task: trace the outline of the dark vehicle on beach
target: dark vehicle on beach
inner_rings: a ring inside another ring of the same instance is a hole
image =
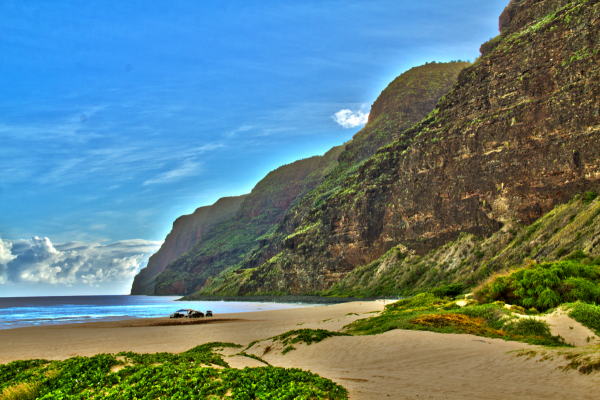
[[[200,318],[205,316],[203,312],[194,310],[189,312],[187,317],[190,318]]]
[[[206,313],[206,317],[212,317],[213,315],[212,311],[211,310],[207,310]]]
[[[204,313],[200,311],[195,310],[191,309],[180,309],[170,315],[170,318],[199,318],[204,317]]]

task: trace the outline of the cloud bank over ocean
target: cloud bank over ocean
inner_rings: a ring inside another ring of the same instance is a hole
[[[0,284],[37,284],[60,284],[68,286],[79,285],[88,285],[92,286],[108,282],[120,282],[132,279],[141,266],[147,262],[149,257],[159,248],[162,242],[137,239],[118,241],[111,244],[71,242],[53,244],[48,238],[34,237],[28,240],[5,240],[0,237]]]

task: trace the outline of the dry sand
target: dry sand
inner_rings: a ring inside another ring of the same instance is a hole
[[[583,375],[575,371],[564,371],[557,368],[567,363],[564,359],[542,362],[514,356],[510,351],[535,347],[521,343],[463,335],[441,334],[426,332],[396,330],[372,336],[334,337],[312,345],[294,345],[298,349],[283,355],[276,351],[271,351],[262,357],[275,366],[300,368],[313,371],[342,385],[350,391],[352,399],[415,399],[420,398],[445,399],[598,399],[600,391],[600,374]],[[355,319],[367,317],[369,312],[383,310],[383,302],[348,303],[329,306],[219,315],[214,318],[215,322],[189,325],[163,325],[173,321],[166,318],[49,326],[0,330],[0,363],[33,358],[62,359],[77,355],[90,356],[99,353],[126,351],[143,352],[181,352],[200,344],[213,341],[233,342],[245,345],[255,340],[265,339],[293,329],[308,328],[338,330]],[[260,362],[246,357],[236,356],[225,359],[234,367],[261,366]],[[584,333],[577,333],[574,324],[573,335],[578,335],[578,343]],[[572,324],[561,316],[560,325]],[[263,350],[257,346],[254,353],[261,355]]]

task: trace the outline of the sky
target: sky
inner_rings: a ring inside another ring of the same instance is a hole
[[[410,68],[432,61],[474,60],[482,43],[498,34],[498,17],[509,0],[345,1],[140,1],[0,0],[0,253],[0,296],[128,293],[133,277],[161,244],[176,218],[224,197],[248,193],[261,178],[279,166],[324,152],[351,139],[364,125],[372,102],[394,78]]]

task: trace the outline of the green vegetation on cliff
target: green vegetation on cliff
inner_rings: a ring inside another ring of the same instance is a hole
[[[318,183],[299,194],[272,219],[268,208],[228,227],[224,225],[218,239],[208,240],[173,264],[157,278],[157,293],[196,293],[204,295],[318,294],[336,296],[390,296],[415,294],[437,286],[459,284],[472,288],[492,275],[527,265],[530,259],[541,265],[580,252],[592,258],[600,256],[597,244],[599,206],[591,193],[565,204],[578,193],[600,189],[600,115],[598,111],[600,95],[600,56],[596,45],[600,32],[597,22],[598,0],[513,0],[500,18],[501,35],[482,47],[482,56],[474,63],[429,64],[406,72],[389,85],[373,105],[369,122],[346,146],[338,160],[320,173]],[[265,216],[267,223],[252,224],[258,213]]]

